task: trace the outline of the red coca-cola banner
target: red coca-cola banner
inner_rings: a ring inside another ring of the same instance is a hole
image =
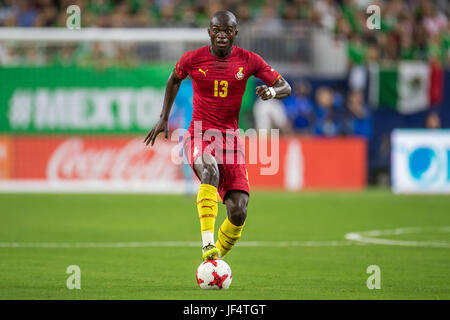
[[[170,154],[173,148],[173,144],[159,144],[157,149],[145,148],[142,139],[137,139],[120,137],[114,138],[95,137],[83,138],[78,137],[68,138],[55,138],[14,138],[13,153],[14,161],[14,178],[21,179],[79,180],[144,180],[151,181],[157,179],[177,180],[181,178],[180,171],[178,167],[170,163]]]
[[[367,161],[366,140],[359,138],[329,138],[288,137],[279,139],[279,169],[277,175],[260,175],[261,167],[268,167],[260,164],[247,165],[251,184],[258,187],[297,190],[305,188],[310,189],[363,189],[367,183]]]
[[[180,161],[180,145],[173,142],[158,141],[153,148],[145,147],[141,137],[93,136],[88,137],[22,136],[0,137],[0,190],[20,190],[91,191],[132,191],[181,192],[184,188],[185,179]],[[295,190],[316,188],[333,189],[363,189],[366,184],[366,144],[364,140],[356,138],[331,139],[284,137],[279,140],[267,141],[245,139],[247,165],[251,189],[263,188]]]

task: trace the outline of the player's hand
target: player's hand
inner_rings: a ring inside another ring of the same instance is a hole
[[[263,85],[261,86],[257,86],[256,89],[256,94],[263,100],[268,100],[272,98],[272,96],[268,86],[267,85]]]
[[[153,128],[151,130],[147,135],[144,140],[146,147],[150,142],[152,147],[153,146],[156,138],[157,137],[159,133],[164,132],[166,141],[168,138],[169,131],[168,126],[168,121],[163,119],[164,118],[160,118]]]

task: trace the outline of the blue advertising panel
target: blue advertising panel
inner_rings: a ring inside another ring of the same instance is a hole
[[[433,130],[419,129],[415,130],[397,129],[392,132],[391,139],[391,165],[392,191],[395,193],[450,193],[450,130]]]

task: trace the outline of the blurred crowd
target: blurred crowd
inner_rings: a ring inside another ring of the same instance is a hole
[[[70,5],[79,5],[81,12],[81,27],[204,27],[208,25],[209,19],[215,11],[227,9],[235,13],[241,25],[250,24],[255,27],[261,26],[265,30],[276,30],[281,32],[284,25],[297,22],[326,29],[333,33],[336,37],[348,40],[348,56],[351,63],[356,65],[376,61],[395,61],[399,59],[431,59],[444,65],[450,65],[450,5],[448,0],[270,0],[123,0],[0,0],[0,26],[39,27],[66,27],[67,9]],[[370,14],[366,12],[368,5],[379,5],[381,19],[380,30],[371,30],[367,28],[367,21]]]
[[[242,28],[246,25],[259,26],[264,30],[276,30],[281,33],[284,26],[296,23],[328,30],[335,38],[346,40],[349,65],[349,91],[343,92],[324,86],[313,90],[306,80],[293,84],[293,95],[282,101],[273,100],[263,103],[256,101],[254,111],[255,125],[260,128],[280,127],[285,133],[296,132],[331,136],[345,134],[354,134],[371,137],[371,114],[363,94],[364,74],[367,70],[366,66],[372,62],[390,63],[402,60],[423,60],[442,67],[450,66],[450,0],[444,0],[235,0],[20,0],[0,0],[0,26],[39,27],[65,27],[67,18],[66,7],[75,4],[81,8],[81,27],[119,27],[206,27],[212,14],[220,10],[230,10],[235,13]],[[138,66],[137,50],[130,45],[119,45],[93,43],[88,45],[64,45],[52,50],[42,49],[37,45],[27,45],[20,48],[0,46],[0,65],[39,65],[48,64],[105,67],[110,65],[121,66]],[[367,29],[367,20],[370,14],[365,11],[369,5],[379,5],[381,21],[379,30]],[[439,118],[431,113],[429,122],[435,126]]]
[[[321,136],[327,137],[353,135],[371,139],[373,135],[373,109],[369,107],[363,90],[349,88],[345,90],[337,89],[323,84],[313,90],[310,83],[306,80],[299,80],[293,83],[293,92],[290,96],[282,100],[273,99],[265,101],[259,99],[254,103],[253,114],[255,128],[268,130],[278,128],[283,135],[297,134]],[[442,128],[439,108],[431,108],[425,115],[424,127],[430,129],[437,129]]]
[[[356,1],[343,1],[340,7],[340,14],[336,16],[332,27],[338,37],[343,37],[348,40],[348,54],[350,61],[354,64],[361,64],[374,61],[389,62],[400,60],[432,60],[436,63],[450,65],[450,29],[449,16],[450,5],[448,1],[415,0],[411,1],[401,0],[392,0],[390,1],[370,1],[370,4],[380,4],[381,12],[380,29],[374,32],[366,27],[367,15],[355,5]],[[334,1],[324,1],[329,3]]]
[[[346,94],[339,90],[335,90],[328,86],[319,86],[313,95],[311,86],[309,82],[305,80],[301,80],[294,83],[293,94],[289,97],[282,100],[273,99],[268,101],[257,100],[253,109],[256,128],[263,129],[280,128],[282,134],[309,134],[321,136],[330,136],[355,135],[370,138],[372,129],[372,118],[370,110],[364,100],[364,96],[362,90],[351,90]]]

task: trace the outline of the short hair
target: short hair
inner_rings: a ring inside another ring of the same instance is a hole
[[[228,11],[218,11],[212,16],[210,21],[210,25],[212,24],[214,19],[218,20],[218,23],[219,25],[226,24],[231,20],[232,26],[236,27],[237,25],[237,21],[236,17],[232,12]]]

